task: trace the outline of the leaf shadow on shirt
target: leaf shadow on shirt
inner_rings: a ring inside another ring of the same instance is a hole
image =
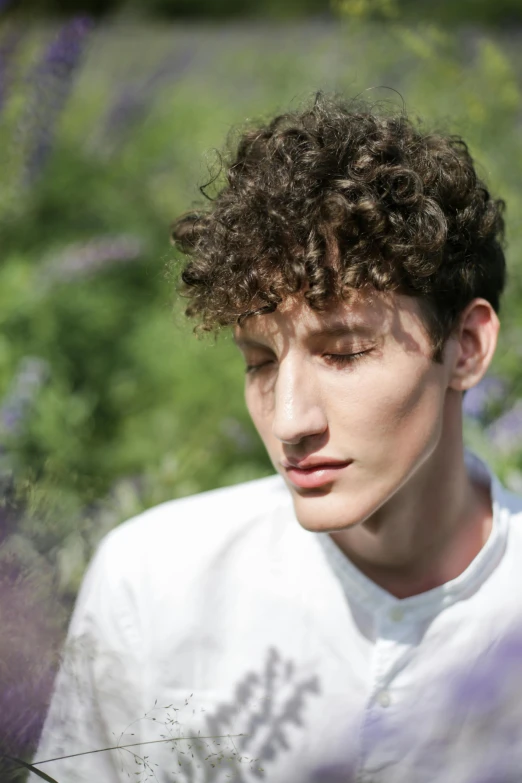
[[[282,754],[292,750],[288,729],[291,725],[305,729],[304,715],[311,697],[320,693],[318,676],[300,677],[293,662],[289,659],[284,659],[273,646],[267,650],[265,663],[262,672],[247,671],[237,684],[230,700],[217,704],[211,713],[207,713],[204,719],[204,735],[219,738],[210,742],[202,739],[191,743],[189,751],[177,756],[178,769],[156,771],[155,776],[159,783],[210,783],[222,779],[228,783],[245,783],[254,779],[264,779],[269,773],[269,763]],[[229,740],[229,750],[216,750],[216,746],[222,747],[221,740],[227,740],[227,734],[234,734],[237,726],[241,726],[241,735]]]

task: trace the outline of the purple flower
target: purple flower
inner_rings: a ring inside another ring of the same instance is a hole
[[[39,736],[51,692],[63,630],[63,609],[51,600],[52,581],[50,573],[34,569],[30,571],[14,558],[7,558],[4,554],[0,560],[0,618],[2,626],[2,636],[0,640],[0,659],[2,663],[2,675],[0,679],[0,752],[18,756],[24,755],[33,750]]]
[[[499,639],[477,659],[467,664],[451,680],[451,691],[450,698],[455,710],[467,712],[471,709],[475,714],[496,710],[512,695],[512,683],[517,682],[522,682],[520,678],[522,671],[522,635],[517,631]]]
[[[135,235],[120,235],[96,237],[83,243],[76,243],[68,246],[57,256],[43,266],[41,276],[43,285],[58,282],[66,282],[95,273],[108,264],[133,261],[143,255],[145,251],[145,244],[142,239]]]
[[[27,104],[21,130],[30,136],[27,157],[25,164],[25,183],[31,183],[40,172],[51,151],[53,136],[57,122],[71,91],[74,75],[77,70],[85,49],[88,34],[93,26],[89,17],[79,16],[66,23],[60,30],[45,52],[43,57],[33,70],[29,80],[33,88],[33,94]]]
[[[110,147],[114,145],[115,139],[126,133],[146,114],[158,88],[164,83],[173,78],[179,79],[183,75],[194,58],[194,49],[190,48],[180,52],[170,53],[166,59],[155,72],[144,81],[127,85],[118,95],[107,113],[102,132],[102,138],[109,140]]]
[[[12,382],[11,387],[4,399],[0,404],[0,426],[4,434],[12,436],[18,434],[29,409],[38,391],[45,382],[49,373],[49,364],[44,360],[37,357],[24,357],[21,362]]]
[[[501,400],[504,396],[506,392],[506,387],[503,381],[496,377],[484,377],[478,384],[467,391],[464,397],[463,406],[463,412],[466,417],[479,420],[483,417],[487,410],[488,406],[491,402]]]
[[[486,430],[486,434],[492,443],[501,453],[506,454],[514,453],[522,448],[522,400],[517,400],[510,410],[507,411],[494,421]]]
[[[467,712],[471,709],[476,713],[489,711],[496,708],[502,693],[501,683],[493,671],[483,666],[478,666],[460,675],[455,681],[451,695],[456,710],[463,710]]]

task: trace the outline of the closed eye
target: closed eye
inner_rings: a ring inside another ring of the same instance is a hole
[[[245,369],[246,373],[251,375],[260,370],[273,364],[273,360],[268,360],[259,364],[251,365],[247,365]]]
[[[336,365],[343,366],[353,363],[357,361],[369,352],[369,349],[364,351],[348,354],[323,354],[323,358],[327,359],[328,362]]]

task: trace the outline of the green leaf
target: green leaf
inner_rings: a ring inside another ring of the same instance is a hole
[[[24,767],[33,773],[37,776],[49,783],[59,783],[56,779],[39,770],[32,765],[20,759],[8,755],[2,754],[2,757],[9,760],[14,763]]]

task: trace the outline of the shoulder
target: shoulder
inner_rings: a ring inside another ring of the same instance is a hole
[[[279,508],[291,507],[291,497],[279,474],[267,477],[166,502],[147,510],[121,524],[104,537],[99,548],[99,555],[109,568],[127,572],[128,576],[142,570],[145,564],[148,571],[170,566],[184,570],[190,562],[210,556],[269,517]]]
[[[278,474],[268,477],[217,489],[165,502],[149,509],[123,523],[108,534],[107,539],[118,539],[118,544],[124,540],[130,543],[145,536],[149,539],[159,535],[164,542],[166,536],[175,535],[183,528],[184,534],[200,535],[204,529],[215,530],[220,522],[227,526],[247,524],[249,520],[286,502],[290,496]]]

